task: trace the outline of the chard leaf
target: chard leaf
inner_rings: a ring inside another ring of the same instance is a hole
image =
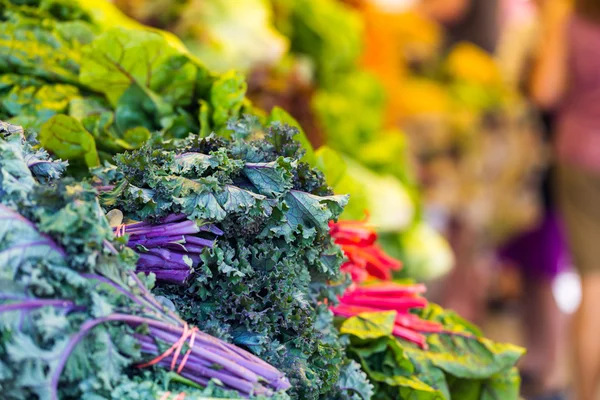
[[[147,129],[142,126],[139,126],[126,130],[123,135],[123,140],[127,143],[129,148],[133,149],[141,147],[150,137],[151,135],[148,129]]]
[[[396,316],[396,311],[389,311],[387,312],[361,313],[357,316],[348,319],[343,322],[340,328],[340,332],[343,334],[348,334],[364,340],[369,339],[376,339],[381,337],[390,336],[392,333]]]
[[[441,393],[423,382],[416,376],[403,376],[399,375],[391,376],[387,376],[381,373],[373,372],[369,376],[377,382],[380,383],[384,383],[389,387],[385,389],[391,393],[397,392],[398,398],[409,400],[446,400]],[[396,391],[390,389],[396,388]]]
[[[82,50],[84,55],[81,66],[80,79],[82,83],[106,95],[112,105],[117,108],[121,96],[133,83],[146,88],[162,96],[171,105],[186,105],[190,102],[195,83],[197,67],[187,58],[183,58],[178,50],[171,46],[162,34],[158,32],[120,28],[113,28],[100,35],[91,43]],[[174,66],[178,66],[178,72],[173,79],[172,71]]]
[[[513,368],[499,372],[488,379],[482,384],[481,395],[480,399],[483,400],[508,399],[515,399],[519,397],[521,379],[517,367],[511,367]]]
[[[115,121],[117,129],[122,132],[139,127],[143,127],[152,131],[160,129],[160,117],[172,113],[171,107],[156,95],[135,82],[133,82],[122,94],[119,98],[115,113]]]
[[[483,379],[514,366],[524,352],[522,348],[509,344],[495,343],[485,338],[468,337],[458,334],[442,334],[430,334],[427,341],[429,345],[428,357],[435,366],[454,376],[470,379]]]
[[[435,304],[431,304],[420,314],[427,319],[444,323],[445,332],[428,335],[427,341],[430,346],[426,356],[434,365],[443,370],[448,374],[461,378],[470,379],[484,379],[514,366],[524,353],[524,349],[514,345],[497,343],[482,337],[477,329],[450,311],[446,311]]]
[[[398,398],[420,400],[445,400],[442,393],[419,379],[415,372],[414,366],[396,339],[390,336],[382,336],[376,339],[362,340],[354,337],[348,350],[352,356],[358,360],[371,381],[375,386],[375,391],[381,398],[392,399]]]
[[[11,72],[18,71],[20,75],[37,77],[52,82],[77,83],[78,65],[80,57],[78,53],[52,29],[45,26],[35,19],[16,18],[9,21],[3,21],[2,28],[0,32],[0,72]],[[3,4],[3,7],[16,7]]]
[[[94,167],[100,164],[94,138],[83,126],[79,121],[66,115],[59,114],[54,116],[43,125],[40,132],[40,141],[43,146],[54,153],[59,157],[65,159],[72,159],[83,158],[88,167]]]
[[[450,381],[450,391],[452,398],[458,398],[468,400],[480,400],[481,396],[482,380],[477,380],[459,379],[450,376],[448,380]]]
[[[75,86],[64,84],[50,84],[37,81],[32,85],[14,85],[10,91],[3,97],[2,102],[3,106],[9,114],[14,116],[13,121],[20,124],[26,118],[29,122],[23,125],[29,128],[38,130],[48,119],[57,114],[68,113],[70,102],[80,97],[79,90]]]
[[[412,362],[415,369],[415,375],[418,376],[421,381],[442,393],[445,399],[451,399],[450,390],[446,378],[446,376],[442,370],[433,365],[433,363],[428,359],[426,350],[425,352],[418,349],[407,346],[404,346],[405,353]]]

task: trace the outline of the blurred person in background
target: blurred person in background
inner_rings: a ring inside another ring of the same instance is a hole
[[[565,346],[565,335],[566,317],[559,308],[553,290],[554,281],[569,266],[569,257],[564,237],[563,227],[557,211],[553,178],[555,167],[554,158],[551,156],[549,166],[543,172],[539,188],[543,209],[540,221],[530,229],[515,236],[500,249],[499,255],[502,260],[518,267],[523,281],[523,290],[522,297],[525,344],[528,351],[521,368],[523,394],[531,399],[564,399],[564,388],[566,384],[566,370],[560,362],[560,356]],[[542,16],[534,17],[531,3],[506,0],[504,4],[505,14],[509,14],[505,29],[505,35],[499,46],[498,61],[502,66],[508,83],[519,88],[535,102],[535,98],[528,90],[529,83],[532,79],[532,57],[535,58],[536,38],[542,33],[537,28]],[[546,143],[550,144],[555,130],[555,116],[553,110],[541,109],[540,130]]]
[[[574,387],[578,400],[591,400],[596,398],[600,376],[600,341],[597,336],[600,331],[600,121],[600,0],[535,0],[540,12],[542,29],[531,82],[531,94],[537,104],[547,110],[555,110],[557,118],[555,144],[558,166],[556,176],[558,202],[566,227],[567,238],[575,266],[581,275],[582,289],[582,301],[574,321],[573,339],[575,360]]]
[[[540,188],[540,196],[543,201],[543,215],[537,226],[514,237],[500,252],[501,258],[518,267],[523,279],[524,292],[521,301],[523,305],[524,334],[528,353],[523,364],[523,394],[533,400],[558,400],[564,398],[565,374],[559,360],[560,347],[564,342],[565,317],[561,313],[553,294],[553,281],[564,270],[568,258],[561,227],[555,209],[550,167],[544,174]],[[507,68],[514,77],[507,77],[515,86],[527,82],[529,76],[524,72],[531,64],[532,39],[536,33],[524,27],[512,37],[507,35],[506,43],[500,42],[502,29],[500,6],[503,11],[514,10],[527,4],[507,1],[469,0],[422,0],[416,9],[445,25],[448,38],[446,44],[448,48],[459,41],[469,41],[493,54],[498,50],[500,61],[507,58],[518,58],[519,66],[511,65]],[[454,289],[447,291],[452,296],[446,299],[445,305],[457,309],[473,320],[481,319],[486,300],[490,265],[478,260],[476,245],[470,228],[455,220],[455,228],[451,240],[457,255],[458,264],[454,274],[447,280],[447,285]],[[553,112],[543,112],[541,130],[548,140],[553,130]]]
[[[566,384],[565,370],[560,363],[559,356],[565,341],[564,328],[566,324],[566,317],[559,308],[553,290],[553,283],[560,273],[566,270],[568,263],[568,256],[561,223],[556,211],[553,187],[551,178],[554,168],[552,164],[543,174],[540,188],[543,205],[543,212],[540,220],[534,227],[517,235],[501,248],[499,252],[501,260],[515,266],[519,269],[523,285],[523,291],[521,298],[525,345],[527,352],[521,367],[522,392],[529,400],[564,400],[564,388]],[[542,131],[548,140],[552,131],[554,116],[550,113],[543,113],[542,118]]]

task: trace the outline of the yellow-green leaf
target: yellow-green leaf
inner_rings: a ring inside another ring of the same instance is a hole
[[[347,334],[352,335],[364,340],[367,339],[374,339],[392,334],[393,329],[396,316],[396,311],[385,311],[387,312],[366,313],[362,313],[357,316],[348,319],[341,325],[340,332],[343,334]]]
[[[70,160],[83,158],[88,167],[99,166],[99,159],[94,138],[83,126],[78,120],[69,116],[62,114],[54,116],[42,125],[40,133],[40,141],[43,146],[61,158]]]

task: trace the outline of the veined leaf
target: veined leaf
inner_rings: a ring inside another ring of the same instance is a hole
[[[375,339],[386,336],[390,336],[392,333],[396,316],[396,311],[384,312],[362,313],[357,316],[349,318],[343,322],[340,328],[340,333],[352,335],[362,339]]]
[[[59,114],[53,117],[42,126],[40,133],[40,140],[43,146],[54,153],[59,157],[65,159],[70,159],[83,158],[88,167],[94,167],[99,165],[99,160],[94,138],[83,126],[79,121],[66,115]]]
[[[430,304],[423,312],[421,316],[427,319],[442,323],[446,330],[442,333],[428,335],[429,350],[427,352],[427,358],[436,366],[449,374],[460,378],[471,379],[485,379],[502,371],[506,371],[513,367],[524,353],[524,349],[514,345],[497,343],[482,337],[477,329],[451,311],[445,311],[438,306]]]
[[[276,197],[288,191],[292,186],[292,175],[290,171],[292,167],[284,158],[281,157],[276,161],[265,163],[246,163],[244,169],[244,173],[260,193],[272,197]]]
[[[174,48],[170,46],[164,36],[157,32],[119,28],[113,28],[100,35],[94,41],[84,48],[84,56],[81,67],[80,78],[82,83],[106,95],[112,105],[116,107],[121,96],[132,84],[147,88],[164,97],[170,99],[173,105],[184,105],[189,104],[195,83],[197,66],[188,58],[180,58],[181,54]],[[172,71],[174,65],[178,66],[177,73],[174,78],[166,78]]]
[[[521,379],[518,371],[516,367],[512,367],[510,369],[499,372],[482,383],[480,400],[512,399],[518,399],[519,397]]]
[[[231,185],[226,185],[223,191],[217,195],[217,200],[223,209],[228,212],[243,212],[256,206],[257,202],[266,199],[266,197]]]
[[[327,230],[329,220],[336,218],[342,211],[348,200],[348,196],[339,195],[331,196],[318,196],[308,193],[295,190],[291,190],[285,197],[285,201],[289,208],[285,215],[286,215],[288,225],[293,229],[302,226],[306,228],[314,228],[320,231]]]

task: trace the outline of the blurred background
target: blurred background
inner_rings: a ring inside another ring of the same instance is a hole
[[[396,277],[428,282],[430,298],[483,326],[488,337],[524,345],[530,350],[523,362],[523,397],[534,399],[561,399],[570,384],[569,351],[566,346],[569,317],[578,307],[582,295],[579,275],[572,268],[559,213],[555,204],[553,141],[554,113],[534,85],[546,15],[557,15],[545,1],[497,0],[113,0],[125,13],[141,22],[173,32],[210,68],[220,72],[236,70],[247,75],[249,99],[266,110],[283,109],[298,120],[316,151],[315,156],[337,192],[352,194],[344,219],[368,219],[379,231],[386,251],[403,261],[404,267]]]

